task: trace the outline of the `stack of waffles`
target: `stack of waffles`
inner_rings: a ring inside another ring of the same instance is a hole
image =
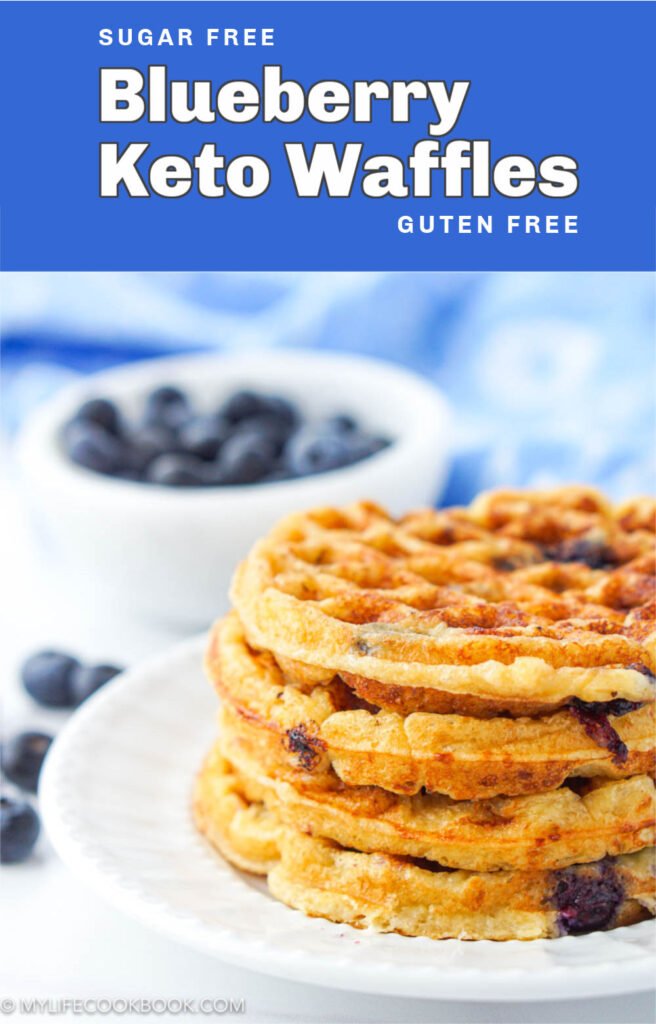
[[[337,922],[416,936],[496,940],[550,938],[632,924],[654,913],[655,738],[654,502],[641,498],[615,507],[590,488],[570,487],[544,493],[500,491],[482,495],[470,507],[420,511],[395,520],[370,502],[289,516],[257,544],[237,572],[232,591],[234,610],[211,632],[207,671],[221,698],[219,738],[197,780],[194,807],[198,827],[227,859],[242,870],[265,874],[272,894],[290,906]]]

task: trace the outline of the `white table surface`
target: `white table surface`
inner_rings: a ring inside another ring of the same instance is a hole
[[[119,914],[90,891],[60,862],[43,836],[33,859],[25,865],[6,867],[0,873],[2,908],[0,931],[0,1012],[3,999],[149,999],[174,1000],[220,998],[245,1001],[245,1013],[223,1019],[278,1024],[297,1021],[306,1024],[413,1022],[492,1024],[571,1024],[654,1024],[654,1002],[651,995],[543,1003],[503,1003],[441,1002],[358,995],[287,982],[231,967],[158,936]],[[84,609],[63,594],[61,581],[48,585],[12,485],[0,483],[0,506],[3,516],[0,533],[0,558],[6,583],[0,656],[4,693],[3,733],[28,727],[56,731],[67,715],[38,709],[23,695],[17,681],[17,667],[25,654],[48,644],[68,649],[84,657],[128,665],[180,638],[120,620],[120,609],[112,616],[88,606]],[[21,1013],[19,1007],[10,1019],[50,1019],[43,1015]],[[165,1014],[151,1019],[190,1020],[189,1015]],[[109,1014],[97,1019],[126,1020],[133,1016]]]

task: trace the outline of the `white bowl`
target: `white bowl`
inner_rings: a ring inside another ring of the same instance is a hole
[[[82,601],[93,601],[97,614],[104,604],[135,617],[187,629],[203,627],[225,607],[226,592],[233,569],[259,535],[287,512],[317,505],[346,503],[362,498],[376,499],[395,513],[436,500],[447,469],[448,413],[443,397],[430,383],[392,364],[348,355],[299,351],[268,350],[246,355],[203,355],[154,359],[97,374],[63,390],[35,412],[18,441],[18,453],[22,474],[39,533],[62,576]],[[136,414],[146,393],[155,386],[172,382],[187,390],[200,407],[215,407],[221,399],[240,386],[280,393],[296,401],[309,418],[347,410],[374,432],[394,439],[390,447],[358,464],[299,480],[205,489],[175,489],[105,477],[71,463],[61,445],[61,428],[85,399],[94,396],[113,397],[127,414]]]

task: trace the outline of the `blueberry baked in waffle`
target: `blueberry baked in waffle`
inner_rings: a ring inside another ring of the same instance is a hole
[[[255,546],[234,577],[233,610],[210,634],[205,667],[220,700],[218,741],[201,769],[195,788],[194,813],[197,826],[229,861],[244,870],[266,875],[272,895],[300,911],[341,923],[416,936],[495,940],[551,938],[632,924],[656,913],[654,846],[656,827],[656,627],[655,536],[656,502],[643,498],[615,506],[591,488],[567,487],[548,492],[500,491],[483,494],[467,508],[422,510],[396,520],[371,502],[289,515]]]

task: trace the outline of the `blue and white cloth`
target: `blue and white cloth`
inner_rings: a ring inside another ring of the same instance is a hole
[[[616,497],[654,490],[656,355],[654,336],[656,316],[653,278],[648,274],[545,274],[523,273],[465,274],[4,274],[3,286],[4,422],[12,433],[35,403],[75,375],[149,355],[200,349],[242,350],[280,345],[354,351],[399,362],[429,377],[444,389],[454,409],[454,463],[444,502],[467,502],[480,488],[502,484],[536,486],[576,480],[597,484]]]

